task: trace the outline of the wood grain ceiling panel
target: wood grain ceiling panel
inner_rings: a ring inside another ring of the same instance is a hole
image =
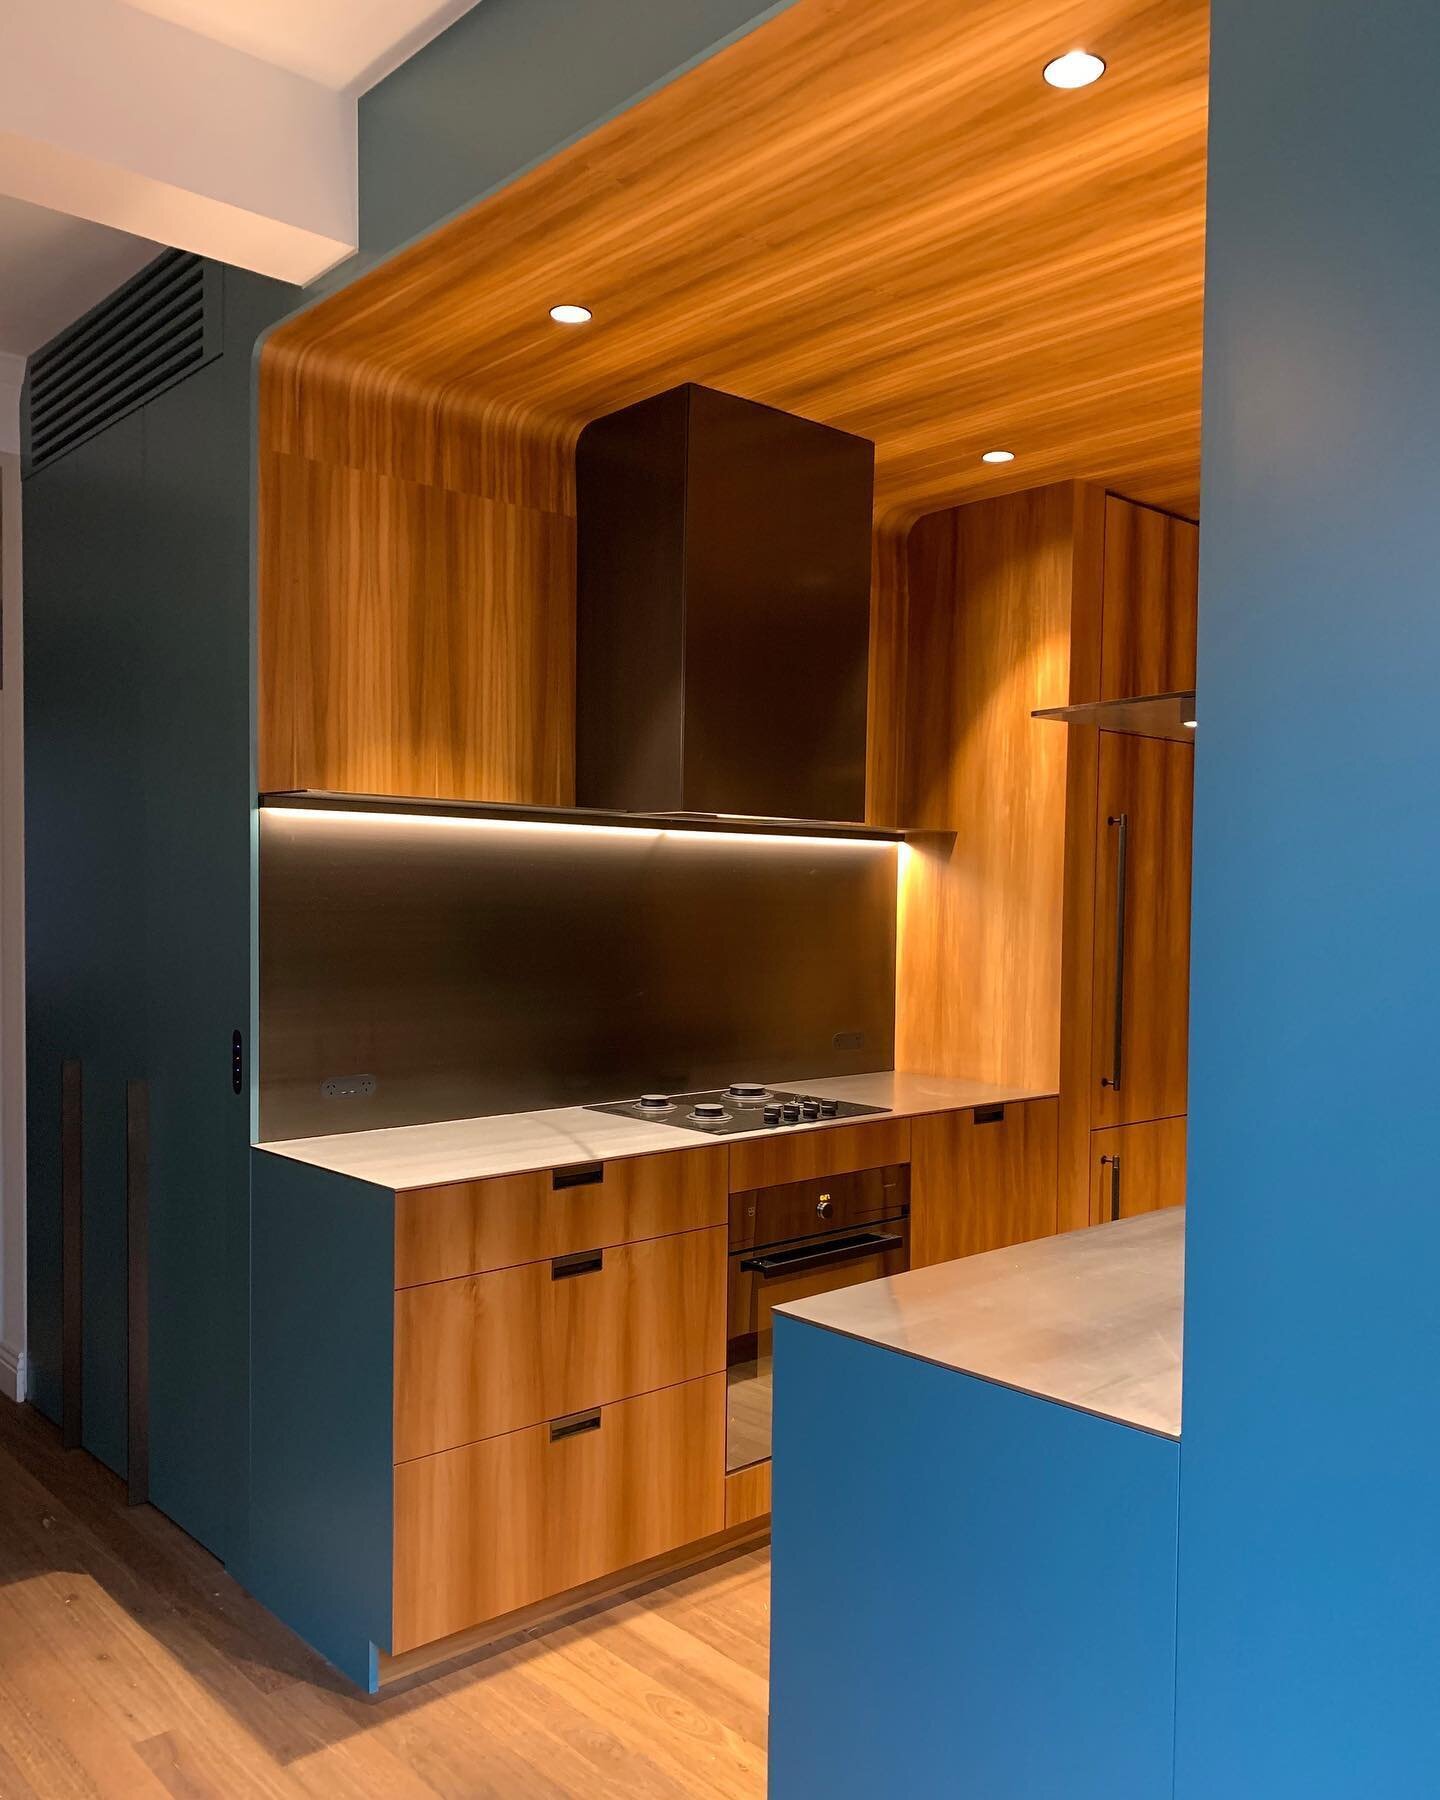
[[[1208,7],[1198,0],[802,0],[766,25],[281,329],[266,355],[279,359],[263,429],[269,446],[490,493],[530,478],[500,465],[516,431],[542,432],[562,454],[584,421],[686,379],[720,387],[872,438],[877,446],[877,517],[890,528],[961,501],[1076,477],[1191,515],[1198,509]],[[1108,74],[1091,90],[1056,93],[1040,81],[1044,61],[1078,42],[1107,58]],[[323,445],[307,438],[315,407],[284,404],[285,381],[296,395],[328,384],[349,397]],[[579,329],[553,325],[546,309],[562,299],[591,306],[595,322]],[[456,428],[468,417],[473,428],[473,467],[455,464]],[[1000,471],[978,461],[995,444],[1017,452]],[[562,486],[530,502],[569,510]]]

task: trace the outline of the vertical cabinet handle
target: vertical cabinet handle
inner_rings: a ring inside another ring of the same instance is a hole
[[[1118,1221],[1121,1216],[1121,1159],[1119,1154],[1102,1156],[1100,1160],[1102,1166],[1108,1165],[1111,1171],[1110,1192],[1110,1222]]]
[[[1101,1085],[1118,1093],[1122,1082],[1125,985],[1125,948],[1128,866],[1128,814],[1122,813],[1108,817],[1107,824],[1116,830],[1115,912],[1114,917],[1114,973],[1113,988],[1114,1002],[1111,1072],[1102,1078]]]

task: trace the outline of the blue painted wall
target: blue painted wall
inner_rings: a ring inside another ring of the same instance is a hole
[[[931,1800],[1159,1800],[1171,1778],[1178,1448],[1177,1444],[783,1318],[777,1321],[770,1785],[771,1800]]]
[[[1440,132],[1436,104],[1440,9],[1426,0],[1214,0],[1194,908],[1185,1418],[1181,1491],[1177,1795],[1183,1800],[1430,1796],[1440,1790],[1440,1568],[1436,1524],[1440,1501],[1440,1080]]]

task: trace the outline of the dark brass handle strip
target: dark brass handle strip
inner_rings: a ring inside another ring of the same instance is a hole
[[[552,1189],[558,1190],[587,1185],[601,1184],[604,1178],[604,1166],[599,1162],[554,1170],[552,1174]]]
[[[1121,1159],[1119,1153],[1112,1156],[1102,1156],[1101,1161],[1102,1165],[1108,1164],[1111,1170],[1110,1218],[1113,1223],[1121,1218]]]
[[[552,1280],[561,1280],[603,1270],[604,1256],[603,1248],[558,1256],[551,1259],[551,1270]]]
[[[1116,1092],[1120,1091],[1123,1068],[1126,926],[1128,864],[1128,815],[1123,813],[1109,818],[1106,822],[1117,830],[1114,937],[1114,1006],[1112,1063],[1110,1075],[1102,1078],[1102,1085]]]
[[[570,1415],[551,1421],[549,1429],[549,1437],[552,1444],[569,1438],[600,1430],[602,1422],[601,1409],[597,1407],[583,1412]]]

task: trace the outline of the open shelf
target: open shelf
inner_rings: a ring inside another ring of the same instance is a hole
[[[372,795],[310,789],[261,792],[258,804],[263,808],[475,820],[481,822],[707,833],[899,844],[902,832],[857,824],[705,814],[645,814],[597,809],[550,807]]]
[[[1129,699],[1089,703],[1034,711],[1033,718],[1070,724],[1094,726],[1105,730],[1192,744],[1195,740],[1195,692],[1191,690]]]

